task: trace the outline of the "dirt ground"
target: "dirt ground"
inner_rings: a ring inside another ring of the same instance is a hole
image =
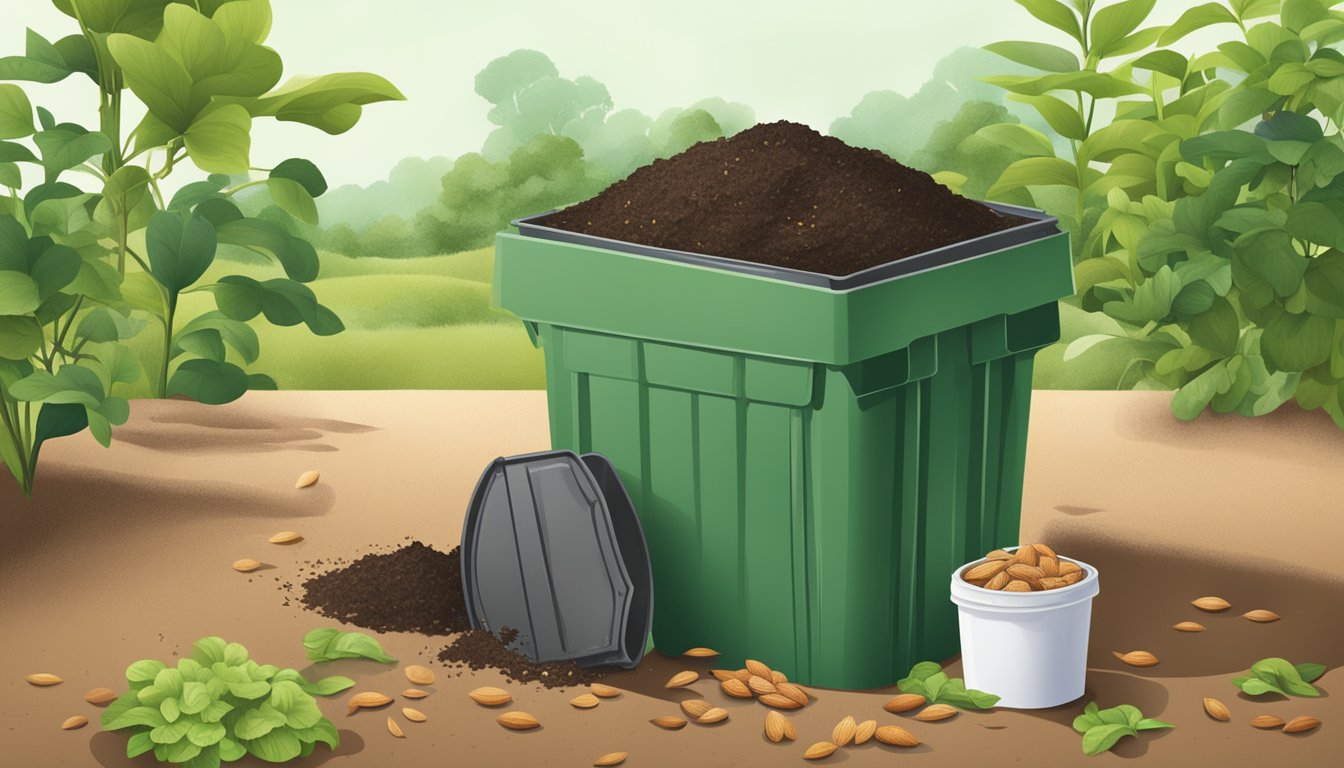
[[[588,711],[566,704],[577,693],[508,684],[492,671],[459,676],[432,661],[446,639],[391,633],[380,638],[391,655],[440,670],[432,695],[416,704],[430,718],[424,724],[402,722],[407,738],[395,740],[384,727],[388,711],[345,716],[343,696],[319,701],[342,735],[335,754],[321,748],[299,766],[588,765],[606,752],[629,751],[627,766],[803,764],[801,753],[845,715],[904,725],[925,743],[912,751],[868,744],[839,751],[827,764],[882,765],[900,759],[938,767],[980,764],[1115,765],[1137,758],[1156,766],[1336,765],[1344,744],[1344,577],[1337,551],[1344,538],[1344,435],[1325,419],[1290,411],[1257,420],[1206,416],[1189,425],[1173,421],[1162,393],[1037,392],[1033,404],[1023,535],[1099,567],[1102,593],[1095,601],[1087,698],[1049,711],[969,713],[928,725],[880,709],[896,689],[850,692],[813,689],[817,701],[792,717],[800,741],[776,746],[762,737],[763,706],[725,697],[711,679],[675,692],[661,687],[674,671],[713,664],[653,655],[639,669],[607,678],[627,693]],[[6,481],[0,486],[0,768],[156,765],[150,755],[127,760],[124,734],[98,732],[98,710],[82,700],[83,691],[101,685],[124,691],[123,669],[134,660],[187,654],[194,640],[214,633],[244,644],[259,661],[357,679],[357,690],[399,691],[408,686],[400,670],[352,660],[308,668],[300,642],[305,631],[333,623],[297,607],[302,560],[349,556],[416,538],[445,550],[456,543],[465,505],[480,470],[493,457],[547,448],[544,394],[537,392],[255,393],[230,406],[208,408],[182,402],[139,402],[109,451],[84,436],[53,442],[44,451],[35,499],[25,503]],[[1250,700],[1231,686],[1228,679],[1266,655],[1327,664],[1320,699]],[[1123,740],[1111,754],[1085,759],[1070,721],[1094,697],[1104,707],[1128,703],[1177,727]],[[544,727],[529,733],[506,732],[464,694],[481,684],[505,687]],[[703,697],[731,712],[726,723],[668,732],[647,723],[692,697]],[[1251,716],[1317,716],[1325,725],[1297,736],[1249,728]],[[1124,667],[1110,653],[1146,649],[1163,661],[1148,670]],[[1187,601],[1206,594],[1221,595],[1234,605],[1225,615],[1200,614]],[[1218,697],[1231,708],[1232,722],[1213,722],[1201,710],[1204,696]],[[63,685],[36,689],[22,679],[34,671],[60,674]],[[1238,617],[1251,608],[1270,608],[1284,618],[1258,625]],[[305,540],[288,548],[265,543],[279,530],[298,530]],[[241,557],[266,562],[265,570],[241,575],[228,566]],[[296,476],[312,468],[323,474],[315,488],[294,490]],[[1169,628],[1179,620],[1200,620],[1209,631],[1188,635]],[[59,724],[75,713],[94,721],[82,730],[62,732]],[[250,757],[233,765],[264,766]]]

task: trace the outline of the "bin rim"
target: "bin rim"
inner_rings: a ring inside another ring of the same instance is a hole
[[[514,219],[510,222],[522,236],[596,248],[683,264],[760,277],[839,292],[852,290],[977,258],[1059,234],[1058,219],[1040,210],[987,201],[974,201],[992,210],[1029,220],[1020,225],[887,262],[852,273],[840,276],[756,263],[728,257],[651,246],[539,225],[536,220],[555,213],[557,209]]]
[[[979,558],[955,569],[951,578],[950,595],[951,601],[960,607],[982,611],[1008,614],[1031,613],[1055,610],[1091,600],[1099,593],[1099,572],[1094,566],[1071,557],[1062,558],[1083,568],[1085,577],[1075,584],[1051,590],[1007,593],[978,587],[961,579],[959,575],[969,567],[985,562],[989,558]],[[1005,547],[1003,551],[1014,552],[1018,547]]]

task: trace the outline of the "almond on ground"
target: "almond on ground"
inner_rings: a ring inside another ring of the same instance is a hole
[[[677,673],[669,679],[665,685],[666,688],[675,688],[684,687],[696,682],[699,678],[699,672],[692,670],[686,670]]]
[[[649,721],[656,726],[668,730],[678,730],[686,726],[687,721],[681,717],[671,716],[660,716]]]
[[[1173,629],[1183,632],[1203,632],[1207,628],[1197,622],[1183,621],[1173,625]]]
[[[590,687],[593,694],[600,698],[614,698],[621,695],[621,691],[614,687],[599,683],[593,683]]]
[[[628,757],[628,752],[612,752],[604,755],[594,762],[594,766],[598,768],[603,768],[622,764]]]
[[[598,706],[599,700],[596,696],[590,693],[586,693],[575,697],[569,701],[572,707],[583,709],[589,709]]]
[[[692,719],[696,719],[705,714],[712,706],[706,701],[699,699],[691,699],[679,703],[680,707],[685,714]]]
[[[857,729],[857,724],[855,720],[852,716],[846,716],[833,728],[832,735],[832,743],[839,747],[846,747],[855,737]]]
[[[1264,609],[1255,609],[1242,614],[1242,617],[1248,620],[1259,623],[1267,623],[1277,621],[1282,617],[1272,611]]]
[[[75,715],[64,720],[61,726],[61,730],[73,730],[81,728],[88,724],[88,718],[82,715]]]
[[[729,714],[725,709],[717,707],[712,707],[697,718],[696,722],[702,724],[712,724],[720,722],[727,719]]]
[[[243,558],[232,563],[232,568],[238,572],[247,573],[255,571],[264,564],[254,559]]]
[[[377,708],[388,705],[392,702],[391,698],[383,694],[375,692],[360,692],[353,695],[349,701],[347,707],[347,715],[352,715],[361,708]]]
[[[927,702],[927,698],[919,694],[903,693],[889,700],[882,708],[886,711],[897,714],[906,712],[917,709],[924,706]]]
[[[830,742],[823,741],[812,744],[804,753],[803,758],[809,760],[818,760],[826,758],[836,752],[838,746]]]
[[[540,726],[540,722],[532,715],[526,712],[520,711],[512,711],[501,714],[497,718],[497,722],[502,726],[511,730],[529,730],[534,729]]]
[[[63,682],[62,678],[56,675],[48,673],[36,673],[25,676],[25,680],[30,684],[35,686],[44,687],[56,685]]]
[[[747,681],[747,687],[754,693],[758,695],[772,694],[777,693],[777,689],[775,685],[767,679],[754,675]]]
[[[317,483],[320,478],[320,472],[310,470],[302,473],[296,481],[295,488],[300,489],[310,487]]]
[[[86,702],[98,706],[102,706],[108,704],[118,698],[118,694],[111,689],[103,687],[90,689],[84,696]]]
[[[1283,728],[1283,733],[1299,733],[1313,730],[1321,725],[1321,721],[1316,718],[1308,716],[1298,716],[1289,721]]]
[[[408,720],[414,722],[424,722],[427,720],[427,716],[419,710],[405,706],[402,710],[403,716]]]
[[[874,737],[880,742],[891,746],[910,747],[918,746],[920,742],[913,734],[899,726],[889,725],[877,728]]]
[[[787,682],[781,682],[776,685],[777,693],[786,697],[797,703],[800,706],[806,706],[809,702],[808,694],[799,686],[793,683]]]
[[[388,731],[396,738],[405,738],[405,735],[398,723],[391,717],[388,717],[386,722]]]
[[[687,657],[698,658],[709,658],[719,656],[718,652],[712,649],[704,647],[697,647],[686,650],[682,655]]]
[[[1217,699],[1205,697],[1203,700],[1204,709],[1210,718],[1224,722],[1230,721],[1231,717],[1227,706]]]
[[[1273,715],[1258,715],[1250,720],[1249,723],[1252,727],[1263,729],[1277,729],[1283,727],[1286,723],[1280,718]]]
[[[958,714],[958,710],[954,707],[944,704],[934,704],[923,709],[914,716],[916,720],[924,722],[935,722],[951,718]]]
[[[289,545],[300,541],[304,538],[300,533],[293,531],[282,531],[271,536],[268,540],[269,543],[280,545]]]
[[[772,677],[770,668],[761,662],[753,659],[748,659],[745,663],[746,670],[751,674],[769,681]]]
[[[771,709],[767,714],[765,720],[765,734],[768,740],[775,743],[779,743],[784,740],[795,740],[797,735],[792,723],[779,712]]]
[[[862,745],[872,738],[877,728],[877,720],[866,720],[858,725],[855,733],[854,742],[855,745]]]
[[[512,701],[511,695],[505,691],[501,689],[493,687],[481,687],[471,691],[468,695],[474,701],[483,706],[498,706],[506,704]]]
[[[409,665],[404,670],[404,674],[408,681],[415,685],[425,686],[434,684],[436,677],[434,671],[424,666],[418,665]]]
[[[772,693],[759,696],[758,701],[764,705],[780,709],[796,709],[802,706],[799,702],[784,695],[777,693]]]
[[[419,699],[426,698],[429,694],[429,692],[419,689],[411,688],[402,691],[401,695],[406,698],[411,699]]]
[[[1201,610],[1208,612],[1220,612],[1226,610],[1232,605],[1220,597],[1214,596],[1205,596],[1192,601],[1192,605]]]
[[[724,693],[735,698],[749,699],[754,697],[752,689],[746,684],[735,678],[733,678],[721,683],[720,686]]]
[[[1128,665],[1138,667],[1151,667],[1156,665],[1160,662],[1152,653],[1141,650],[1137,650],[1126,653],[1122,653],[1117,651],[1113,651],[1113,655],[1122,662]]]

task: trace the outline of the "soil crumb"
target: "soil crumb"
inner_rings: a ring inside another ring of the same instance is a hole
[[[877,150],[855,148],[798,123],[783,121],[756,125],[731,137],[700,143],[673,157],[653,161],[591,199],[536,220],[536,224],[616,240],[831,275],[840,276],[1026,223],[1025,219],[1001,214],[952,192],[924,173],[905,166]]]
[[[517,639],[519,631],[511,628],[502,628],[499,638],[482,629],[470,630],[462,634],[439,653],[439,660],[451,666],[468,668],[472,670],[496,669],[513,682],[522,684],[535,682],[547,688],[567,687],[587,684],[603,677],[604,673],[599,669],[586,669],[571,661],[538,664],[508,647]]]
[[[428,635],[450,635],[470,629],[470,625],[462,592],[459,548],[445,554],[418,541],[414,541],[392,552],[367,554],[344,567],[315,576],[304,582],[303,606],[324,616],[380,632],[416,632]]]

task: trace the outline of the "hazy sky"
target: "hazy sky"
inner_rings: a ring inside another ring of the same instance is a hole
[[[957,47],[1007,39],[1040,39],[1050,31],[1010,0],[943,0],[915,3],[905,0],[682,0],[656,3],[637,0],[527,0],[447,2],[440,0],[272,0],[276,18],[268,44],[281,53],[286,65],[285,76],[356,70],[372,71],[389,78],[408,96],[408,102],[372,105],[352,132],[333,138],[305,126],[258,119],[254,127],[253,163],[266,166],[291,155],[315,160],[334,185],[380,180],[402,156],[454,155],[477,150],[491,127],[485,117],[488,105],[472,91],[474,76],[488,61],[517,48],[533,48],[548,54],[565,77],[591,76],[607,85],[617,108],[633,107],[652,114],[714,95],[751,105],[760,120],[791,119],[825,130],[834,118],[847,114],[866,92],[886,88],[910,94],[929,78],[934,62]],[[25,27],[31,27],[53,40],[72,32],[72,23],[45,0],[0,0],[6,10],[0,25],[0,55],[22,52]],[[55,86],[36,86],[36,102],[52,108],[58,117],[95,125],[96,96],[86,78],[73,78]],[[1170,23],[1188,3],[1181,0],[1160,0],[1153,20]]]

